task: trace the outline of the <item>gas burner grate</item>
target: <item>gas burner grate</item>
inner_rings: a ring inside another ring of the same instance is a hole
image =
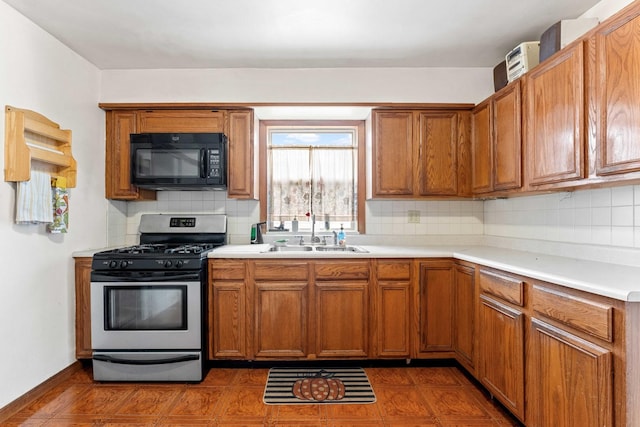
[[[212,244],[188,244],[172,248],[168,248],[163,252],[170,254],[199,254],[208,250],[213,249],[214,245]]]
[[[127,247],[121,248],[116,250],[116,253],[123,254],[133,254],[156,253],[161,253],[166,251],[167,245],[165,244],[143,244]]]

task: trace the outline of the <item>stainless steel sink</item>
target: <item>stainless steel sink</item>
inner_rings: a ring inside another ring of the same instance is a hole
[[[368,251],[362,248],[355,246],[317,246],[314,250],[321,252],[343,252],[364,253],[368,253]]]
[[[271,245],[266,252],[313,252],[311,251],[320,252],[351,253],[368,253],[368,251],[358,246],[336,246],[332,245],[328,246],[320,245],[315,246],[313,245]]]
[[[310,246],[288,246],[272,245],[268,250],[268,252],[305,252],[312,251],[314,247]]]

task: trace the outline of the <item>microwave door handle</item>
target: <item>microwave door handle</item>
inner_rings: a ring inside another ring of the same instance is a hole
[[[198,360],[200,356],[197,354],[192,354],[188,355],[185,355],[174,357],[159,359],[148,359],[144,360],[134,359],[123,359],[110,356],[106,355],[94,355],[92,359],[104,362],[117,364],[138,365],[152,365],[167,364]]]
[[[208,173],[209,167],[209,161],[207,153],[207,150],[203,148],[203,149],[200,150],[200,178],[206,178]]]

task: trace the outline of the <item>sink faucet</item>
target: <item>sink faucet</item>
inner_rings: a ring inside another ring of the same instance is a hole
[[[311,217],[311,243],[318,243],[320,242],[320,238],[317,236],[315,236],[315,214],[312,214]]]

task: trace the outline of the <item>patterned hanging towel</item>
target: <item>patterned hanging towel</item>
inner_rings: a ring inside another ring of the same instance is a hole
[[[66,178],[59,177],[51,181],[53,185],[52,191],[53,205],[53,221],[47,226],[49,233],[67,233],[68,227],[68,213],[69,203],[68,201],[69,197],[68,190],[66,187]]]
[[[16,224],[24,224],[51,223],[53,220],[51,202],[51,179],[49,173],[32,170],[30,176],[30,181],[17,182],[16,205]]]

